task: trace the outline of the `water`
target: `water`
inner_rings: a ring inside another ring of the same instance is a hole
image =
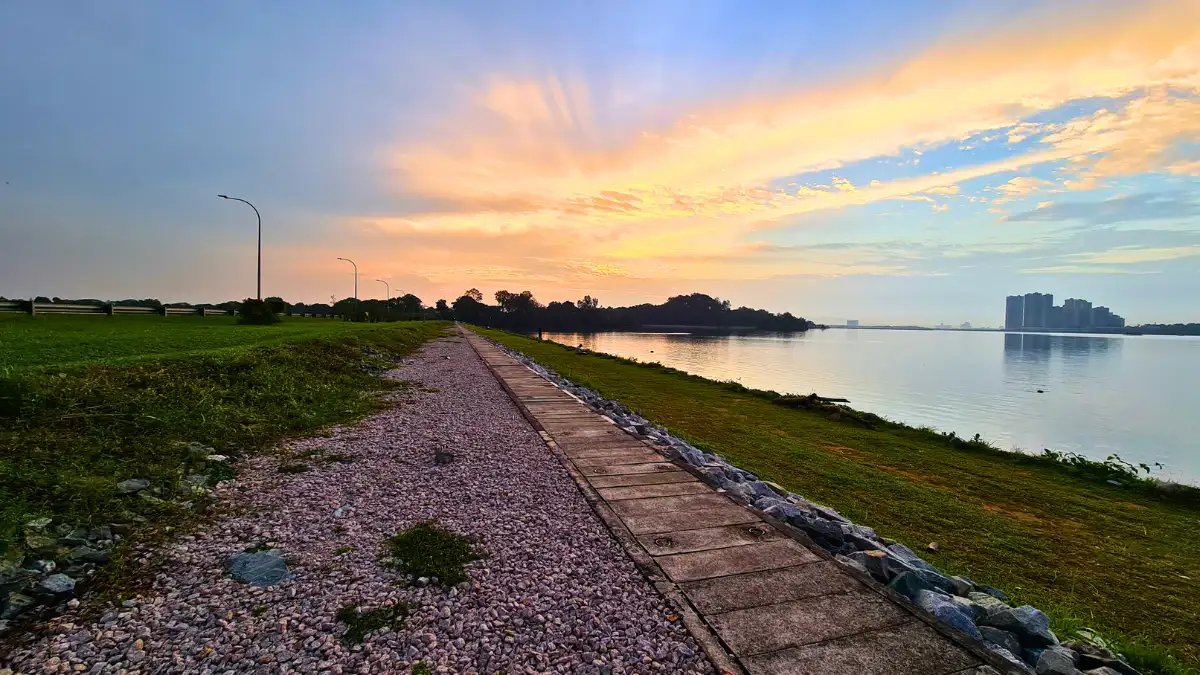
[[[969,437],[977,433],[1001,447],[1039,453],[1043,448],[1074,452],[1102,461],[1113,453],[1130,462],[1165,465],[1152,475],[1200,485],[1200,337],[1056,335],[953,331],[856,330],[832,329],[801,334],[707,335],[648,333],[546,334],[547,339],[644,361],[653,361],[708,378],[735,381],[752,388],[847,398],[852,407],[916,426],[927,426]]]

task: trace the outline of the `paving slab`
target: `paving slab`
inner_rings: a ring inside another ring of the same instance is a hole
[[[573,461],[578,467],[607,465],[612,466],[626,464],[638,464],[662,462],[663,457],[643,447],[642,449],[634,449],[611,454],[583,456],[574,456]]]
[[[844,638],[798,648],[792,648],[743,659],[743,663],[750,675],[948,675],[952,673],[971,673],[975,675],[999,675],[998,671],[988,666],[976,668],[970,654],[958,647],[923,623],[910,622],[887,630],[868,632]]]
[[[760,605],[765,596],[776,602],[786,602],[827,595],[833,595],[858,591],[863,587],[849,576],[837,573],[836,563],[828,560],[789,567],[728,576],[680,584],[680,588],[699,611],[705,614],[714,614],[749,608]]]
[[[712,489],[696,480],[689,482],[604,488],[598,489],[599,495],[604,499],[611,502],[616,500],[649,498],[702,493],[710,493]]]
[[[748,510],[730,504],[726,506],[710,508],[700,512],[681,512],[654,514],[642,516],[625,516],[621,519],[633,535],[673,532],[681,530],[705,528],[717,526],[760,522],[760,519]]]
[[[677,531],[666,533],[644,535],[637,537],[640,544],[653,556],[663,556],[698,551],[744,545],[781,539],[786,537],[776,530],[761,523],[751,523]]]
[[[791,566],[820,560],[815,554],[790,539],[780,539],[775,541],[759,542],[745,545],[660,556],[656,561],[671,580],[679,583]]]
[[[685,471],[677,471],[673,472],[661,472],[649,474],[633,474],[590,476],[586,477],[587,482],[594,488],[600,488],[634,486],[685,483],[700,483],[697,479]]]
[[[639,474],[665,472],[683,472],[678,467],[668,462],[661,462],[608,466],[591,466],[577,467],[584,476],[597,476],[631,474]]]
[[[610,456],[620,456],[640,452],[651,452],[643,445],[634,443],[625,445],[617,445],[608,447],[573,449],[568,453],[563,453],[576,464],[580,463],[578,460]],[[656,454],[654,454],[658,461],[662,461],[662,457]]]
[[[755,655],[881,629],[913,621],[912,615],[875,593],[863,589],[856,592],[822,596],[738,610],[708,616],[710,622],[728,645],[740,655]]]
[[[693,511],[715,507],[719,508],[731,504],[730,500],[724,496],[710,491],[706,493],[623,500],[610,501],[609,506],[618,514],[622,516],[630,516],[649,515],[682,511]]]

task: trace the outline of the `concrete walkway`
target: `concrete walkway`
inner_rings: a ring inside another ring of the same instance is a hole
[[[729,672],[756,675],[997,675],[1001,671],[983,663],[989,656],[894,599],[886,591],[851,574],[821,551],[728,498],[515,360],[478,335],[459,328],[571,474],[590,503],[642,571],[680,610],[685,624],[715,664]]]

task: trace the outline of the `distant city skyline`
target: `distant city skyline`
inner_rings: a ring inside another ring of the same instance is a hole
[[[1126,327],[1126,319],[1114,313],[1106,306],[1095,306],[1088,300],[1073,298],[1068,298],[1061,307],[1054,305],[1054,294],[1034,292],[1021,295],[1007,296],[1005,305],[1004,330],[1048,330],[1061,329],[1070,330],[1103,329],[1119,329]]]

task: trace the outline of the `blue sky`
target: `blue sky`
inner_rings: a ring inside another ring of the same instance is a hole
[[[477,3],[309,2],[117,3],[16,1],[0,9],[0,294],[217,301],[254,292],[254,212],[214,196],[224,192],[252,200],[264,214],[264,292],[311,302],[349,295],[353,284],[343,255],[359,262],[361,296],[382,295],[379,277],[428,301],[453,298],[467,288],[531,290],[543,301],[598,295],[605,305],[660,301],[670,294],[695,291],[826,321],[1000,324],[1005,294],[1041,291],[1104,303],[1134,322],[1200,320],[1200,20],[1195,3],[863,3]]]

